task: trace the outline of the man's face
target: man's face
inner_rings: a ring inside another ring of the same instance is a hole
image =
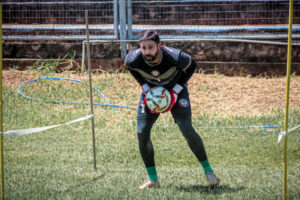
[[[151,40],[147,40],[145,41],[141,41],[140,44],[141,49],[143,57],[146,61],[152,62],[153,61],[157,58],[160,51],[161,43],[157,44],[153,41]]]

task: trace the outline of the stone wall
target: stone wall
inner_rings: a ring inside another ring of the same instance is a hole
[[[275,75],[284,75],[286,71],[286,60],[287,48],[286,46],[263,44],[232,42],[210,42],[165,42],[164,45],[180,49],[191,55],[198,64],[200,71],[207,73],[219,72],[228,75]],[[46,59],[69,58],[76,52],[75,59],[80,63],[81,63],[80,59],[82,58],[82,47],[81,43],[66,43],[44,44],[10,44],[4,43],[3,48],[3,56],[7,60],[24,59],[37,59],[41,58]],[[124,63],[123,59],[120,59],[120,47],[118,43],[105,43],[105,44],[91,45],[91,51],[94,69],[102,69],[111,71],[119,69],[124,69]],[[292,72],[300,75],[300,46],[293,46],[292,51]],[[138,48],[138,44],[132,44],[127,46],[129,50]],[[68,53],[69,57],[65,57]]]

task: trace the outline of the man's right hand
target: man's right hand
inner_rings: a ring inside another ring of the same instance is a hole
[[[144,95],[143,103],[145,107],[146,105],[147,107],[147,102],[146,98],[147,94],[151,88],[150,87],[149,85],[145,83],[146,84],[141,85]],[[154,111],[150,110],[151,113],[157,113]]]
[[[145,83],[141,85],[142,90],[143,90],[144,96],[143,103],[145,107],[146,105],[146,96],[150,89],[151,89],[149,85],[146,83]]]
[[[146,83],[142,84],[141,87],[142,89],[144,94],[145,94],[151,89],[149,85]]]

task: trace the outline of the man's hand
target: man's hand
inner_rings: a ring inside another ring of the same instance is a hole
[[[150,87],[147,83],[143,83],[145,84],[141,85],[141,87],[143,91],[144,95],[143,103],[146,107],[146,96],[147,94],[151,88]]]
[[[144,94],[148,94],[146,93],[151,89],[149,85],[146,83],[145,83],[141,85],[141,87],[143,91]]]
[[[150,89],[151,89],[149,85],[145,83],[146,84],[141,85],[143,92],[145,95],[143,101],[144,106],[145,106],[146,108],[147,104],[146,96]],[[154,111],[150,110],[151,113],[157,113]]]
[[[170,105],[165,112],[167,112],[171,110],[176,103],[178,98],[178,94],[183,90],[183,87],[181,85],[177,84],[176,84],[170,92],[171,96],[171,101]]]

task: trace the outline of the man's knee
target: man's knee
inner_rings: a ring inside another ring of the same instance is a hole
[[[191,123],[192,122],[184,121],[186,122],[182,121],[176,121],[177,124],[184,137],[188,137],[194,134],[195,134],[195,132],[193,127]]]
[[[153,124],[154,123],[152,119],[138,119],[137,133],[138,139],[140,144],[147,144],[148,140],[149,142],[151,129],[152,128]]]
[[[143,134],[145,132],[150,132],[152,128],[152,127],[155,122],[157,118],[158,117],[154,118],[156,117],[152,118],[138,118],[137,121],[137,133],[139,134]]]
[[[147,120],[142,119],[138,119],[137,130],[137,134],[139,135],[150,132],[152,126],[151,122],[150,124]]]
[[[142,124],[144,125],[139,125],[137,129],[137,132],[138,138],[141,134],[142,136],[144,132],[145,133],[147,129],[146,126],[147,125]]]

